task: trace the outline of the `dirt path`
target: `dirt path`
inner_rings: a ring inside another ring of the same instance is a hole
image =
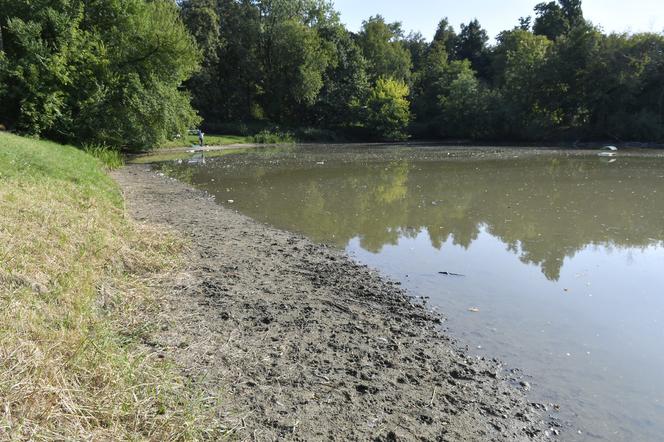
[[[548,440],[548,427],[538,405],[530,405],[521,390],[507,379],[497,362],[465,357],[450,340],[438,333],[438,319],[410,301],[396,284],[383,280],[375,273],[350,261],[345,255],[296,235],[266,226],[220,206],[201,192],[153,172],[146,166],[130,166],[113,174],[125,192],[129,212],[138,220],[169,224],[190,238],[191,250],[186,275],[170,288],[163,311],[169,322],[150,344],[180,364],[185,372],[213,394],[221,394],[220,414],[241,440],[481,441]]]

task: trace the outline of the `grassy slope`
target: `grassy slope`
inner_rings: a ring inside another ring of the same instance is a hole
[[[72,147],[22,138],[0,132],[0,404],[0,439],[47,440],[171,440],[216,437],[208,430],[217,427],[205,414],[193,391],[169,366],[144,352],[139,342],[149,331],[147,318],[157,309],[156,295],[146,281],[157,281],[176,267],[181,246],[169,232],[153,227],[137,225],[125,218],[121,194],[98,160]]]

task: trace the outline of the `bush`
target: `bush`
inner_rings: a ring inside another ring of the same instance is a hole
[[[296,131],[296,137],[298,141],[309,142],[344,142],[348,140],[343,135],[338,132],[331,130],[327,129],[313,128],[301,128]]]
[[[276,131],[264,130],[250,138],[252,142],[258,144],[291,144],[295,142],[295,138],[293,134],[289,132]]]

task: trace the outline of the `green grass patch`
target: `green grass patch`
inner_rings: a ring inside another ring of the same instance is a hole
[[[244,144],[251,143],[251,137],[238,135],[212,135],[205,134],[205,146],[222,146],[236,144]],[[190,147],[193,145],[198,145],[199,141],[197,135],[186,135],[179,139],[169,141],[161,145],[160,148],[171,148]]]
[[[56,143],[31,139],[0,132],[0,175],[3,185],[9,180],[17,180],[21,182],[32,181],[53,181],[69,185],[74,184],[86,197],[97,196],[120,206],[122,201],[122,197],[116,185],[104,171],[104,164],[99,160],[74,147],[60,145]]]
[[[148,164],[164,162],[177,161],[181,160],[184,161],[192,157],[192,153],[184,152],[166,152],[162,153],[157,150],[153,153],[134,157],[127,161],[131,164]],[[204,152],[205,158],[212,158],[226,156],[226,155],[242,153],[249,149],[243,148],[234,149],[228,148],[230,149],[208,151]]]
[[[121,194],[115,183],[104,171],[107,163],[73,147],[0,133],[0,401],[3,406],[0,416],[0,439],[17,440],[182,440],[217,439],[220,434],[219,426],[195,388],[170,365],[156,358],[142,343],[155,326],[160,308],[159,293],[153,288],[179,268],[183,246],[175,234],[159,227],[134,223],[125,216]]]

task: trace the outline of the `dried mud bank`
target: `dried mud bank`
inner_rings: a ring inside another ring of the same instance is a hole
[[[202,192],[151,171],[148,166],[130,166],[113,174],[123,189],[130,214],[137,219],[170,225],[187,236],[191,246],[186,270],[166,290],[161,329],[148,344],[168,358],[174,359],[190,378],[202,384],[211,396],[220,396],[219,413],[229,430],[241,440],[506,441],[546,440],[557,433],[542,406],[529,403],[524,393],[496,361],[485,361],[463,355],[451,341],[439,332],[439,319],[417,305],[396,284],[383,279],[369,269],[356,264],[340,252],[311,242],[300,236],[266,226],[219,205]]]

